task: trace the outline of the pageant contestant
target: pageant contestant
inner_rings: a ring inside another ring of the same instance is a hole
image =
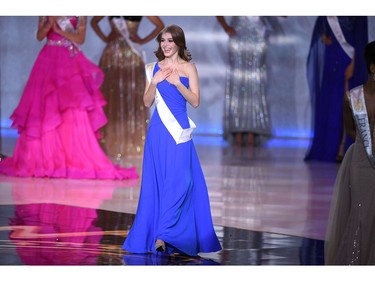
[[[163,21],[157,16],[111,16],[107,17],[111,29],[107,34],[102,31],[99,24],[105,17],[101,16],[94,16],[91,21],[91,25],[96,34],[106,43],[99,62],[99,66],[103,71],[105,75],[101,90],[107,103],[104,110],[108,120],[107,124],[101,129],[102,136],[100,143],[107,155],[112,159],[120,160],[124,158],[137,156],[142,157],[146,133],[149,121],[149,110],[144,105],[143,100],[143,96],[145,89],[145,59],[143,45],[154,39],[164,27]],[[145,21],[149,22],[153,27],[142,37],[139,31],[140,24]]]
[[[32,177],[107,179],[129,179],[138,177],[135,168],[123,168],[113,165],[101,148],[98,141],[99,130],[108,121],[102,108],[106,103],[99,89],[104,79],[103,71],[85,57],[79,46],[84,43],[86,30],[86,17],[63,16],[59,17],[53,17],[40,17],[38,26],[37,39],[40,41],[46,38],[46,43],[37,57],[19,103],[10,118],[13,122],[12,127],[18,130],[19,136],[15,148],[13,157],[6,158],[0,162],[0,172],[11,176]]]
[[[375,41],[367,44],[365,51],[365,60],[367,67],[368,78],[367,82],[350,90],[344,97],[344,122],[346,130],[355,140],[346,153],[337,176],[332,199],[332,203],[328,225],[325,247],[325,263],[329,265],[375,265],[375,210],[374,206],[375,196],[375,159],[374,155],[375,147],[374,137],[375,119]]]
[[[164,252],[168,254],[178,253],[195,256],[202,252],[215,252],[222,249],[214,230],[211,215],[208,192],[205,180],[191,135],[195,125],[187,116],[187,102],[195,108],[199,106],[200,101],[199,82],[197,70],[194,64],[190,62],[191,56],[186,46],[184,31],[179,26],[171,25],[162,30],[157,37],[158,48],[155,52],[158,62],[146,65],[146,72],[148,79],[144,96],[144,104],[149,107],[155,102],[156,108],[151,119],[145,143],[140,196],[135,220],[124,243],[123,248],[132,253]]]

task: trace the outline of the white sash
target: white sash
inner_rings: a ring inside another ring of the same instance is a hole
[[[183,143],[188,141],[192,139],[192,133],[196,126],[194,122],[188,117],[190,128],[183,129],[170,110],[166,104],[157,88],[156,87],[155,101],[158,112],[161,120],[177,144]],[[147,78],[149,83],[151,83],[152,74],[156,63],[150,63],[146,65],[146,72]]]
[[[64,17],[58,17],[58,19],[56,21],[60,28],[64,31],[70,32],[74,32],[75,30],[75,29],[70,20],[69,17],[62,16]]]
[[[129,32],[128,30],[126,20],[121,17],[117,17],[119,18],[113,18],[112,20],[114,23],[117,29],[126,41],[133,51],[135,53],[144,61],[145,61],[145,53],[143,50],[141,45],[130,40],[129,36]]]
[[[354,119],[356,123],[356,128],[360,135],[368,157],[373,167],[375,167],[375,158],[372,153],[372,145],[371,132],[368,119],[364,96],[363,85],[355,88],[350,91],[350,101]]]
[[[355,50],[346,40],[343,33],[337,18],[336,16],[327,16],[327,20],[336,38],[343,49],[348,56],[352,59],[353,59],[355,51]]]

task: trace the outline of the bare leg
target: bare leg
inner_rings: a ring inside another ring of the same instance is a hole
[[[235,134],[235,144],[239,146],[243,145],[242,144],[242,133],[238,132],[236,133]]]
[[[166,248],[165,246],[165,242],[163,240],[157,239],[155,245],[155,247],[156,251],[163,252],[165,252]]]
[[[254,144],[254,134],[252,133],[248,133],[247,136],[247,146],[253,146]]]

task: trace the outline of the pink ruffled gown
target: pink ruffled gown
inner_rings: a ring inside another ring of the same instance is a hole
[[[13,157],[7,158],[0,162],[0,172],[9,176],[96,179],[122,179],[139,178],[135,167],[126,168],[115,166],[102,150],[98,142],[99,130],[108,121],[102,108],[106,103],[99,89],[104,79],[104,75],[100,68],[87,59],[77,47],[69,41],[51,30],[47,36],[47,42],[36,59],[19,104],[11,116],[12,127],[18,129],[19,135]],[[65,17],[74,29],[78,26],[79,18],[74,17]]]

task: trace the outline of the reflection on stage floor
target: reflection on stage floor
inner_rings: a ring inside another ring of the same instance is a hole
[[[230,146],[217,137],[195,137],[195,141],[208,186],[215,229],[224,250],[216,253],[203,253],[196,257],[192,257],[176,254],[170,256],[162,254],[133,254],[125,252],[121,247],[134,218],[139,194],[140,180],[122,181],[20,178],[0,176],[0,265],[219,265],[324,265],[323,244],[333,184],[338,167],[337,163],[307,163],[302,161],[308,145],[308,140],[271,140],[262,146],[253,148]],[[141,173],[142,159],[128,159],[120,164],[127,165],[136,165]]]

